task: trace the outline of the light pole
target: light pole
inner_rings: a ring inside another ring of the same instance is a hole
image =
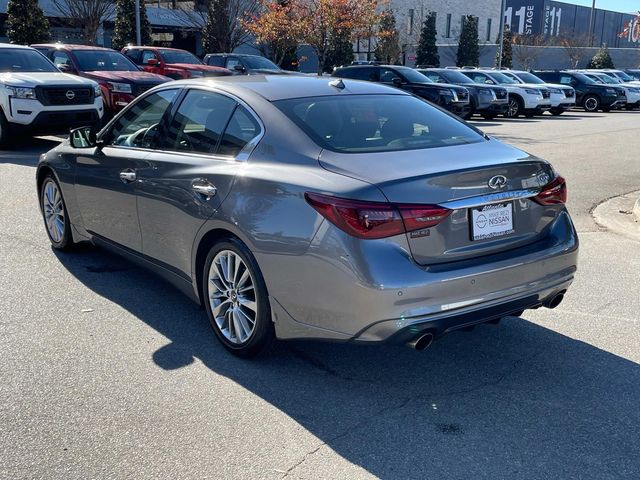
[[[593,45],[594,22],[595,12],[596,0],[593,0],[591,9],[590,13],[589,34],[589,46],[592,47]]]
[[[140,0],[135,0],[135,13],[136,35],[136,43],[137,45],[141,45],[141,33],[140,12],[140,3],[139,5]]]
[[[502,68],[504,39],[504,34],[505,24],[504,20],[505,14],[504,15],[505,9],[505,0],[501,0],[501,7],[499,27],[500,28],[499,41],[498,50],[499,54],[498,59],[498,68],[500,69]]]

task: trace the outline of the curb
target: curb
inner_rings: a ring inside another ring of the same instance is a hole
[[[592,216],[596,224],[608,230],[639,242],[640,238],[640,191],[636,191],[608,199],[597,206],[592,211]]]
[[[636,221],[640,222],[640,199],[639,197],[636,201],[632,210],[634,216],[636,220]]]

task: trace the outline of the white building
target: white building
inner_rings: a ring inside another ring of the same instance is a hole
[[[415,49],[425,17],[431,11],[436,13],[437,41],[440,46],[451,46],[450,50],[454,56],[460,33],[463,16],[472,15],[478,18],[479,38],[480,44],[495,44],[499,33],[501,4],[501,0],[391,0],[390,6],[396,15],[396,22],[400,35],[400,42],[404,55],[405,64],[413,65]],[[375,44],[367,39],[357,42],[354,49],[356,58],[360,60],[372,60]],[[447,47],[441,49],[441,55],[448,55]]]

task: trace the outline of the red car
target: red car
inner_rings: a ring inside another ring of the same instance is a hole
[[[38,44],[32,46],[49,58],[59,69],[66,73],[74,74],[94,80],[101,85],[106,111],[111,116],[127,105],[136,97],[147,90],[159,84],[173,80],[164,76],[142,71],[125,56],[115,50],[92,46],[56,44]]]
[[[231,71],[225,68],[206,65],[194,55],[184,50],[158,47],[136,46],[129,46],[122,49],[122,53],[124,54],[137,65],[143,67],[145,71],[167,76],[173,79],[183,79],[200,77],[221,76],[232,75]]]

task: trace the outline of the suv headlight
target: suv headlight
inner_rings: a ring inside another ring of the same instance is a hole
[[[126,83],[108,82],[109,88],[115,93],[124,93],[131,94],[132,90],[131,85]]]
[[[492,96],[493,91],[489,89],[479,89],[478,91],[480,95]]]
[[[189,70],[189,73],[192,78],[195,77],[202,77],[204,76],[204,72],[196,70]]]
[[[534,89],[530,89],[526,88],[525,91],[527,94],[540,96],[541,94],[542,93],[538,90]]]
[[[616,95],[617,93],[618,92],[614,89],[610,88],[606,88],[605,91],[608,94],[612,95]]]
[[[561,94],[563,93],[560,89],[551,87],[548,87],[548,90],[553,94]]]
[[[100,85],[96,84],[95,86],[94,84],[94,95],[95,97],[99,97],[102,95],[102,91]]]
[[[631,93],[640,93],[640,89],[631,87],[632,88],[628,88],[628,91]]]
[[[11,96],[21,99],[36,99],[36,94],[34,88],[24,87],[16,87],[7,85],[6,88],[11,92]]]

